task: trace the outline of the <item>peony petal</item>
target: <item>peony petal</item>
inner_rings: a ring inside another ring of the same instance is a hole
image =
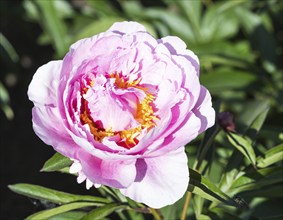
[[[140,159],[137,162],[137,177],[134,183],[125,189],[120,189],[121,193],[125,195],[138,202],[142,202],[151,207],[156,208],[160,208],[174,203],[181,198],[184,194],[186,192],[189,180],[189,173],[187,163],[187,157],[184,150],[184,146],[174,151],[159,157]]]
[[[61,60],[59,61],[52,61],[44,65],[39,68],[38,69],[34,75],[28,89],[28,95],[29,99],[33,102],[35,106],[45,105],[48,106],[57,106],[56,101],[57,100],[56,93],[58,85],[60,80],[59,79],[60,74],[61,70],[62,62]]]
[[[72,165],[71,165],[69,169],[69,173],[74,174],[79,172],[79,170],[80,172],[82,168],[80,163],[78,162],[80,161],[75,160]]]
[[[154,156],[158,156],[175,149],[186,144],[191,141],[208,128],[214,125],[215,121],[215,112],[212,106],[211,97],[209,93],[205,87],[201,86],[200,95],[196,105],[192,111],[188,114],[184,120],[174,132],[170,135],[165,138],[164,142],[159,149],[155,152],[150,155]]]
[[[78,159],[82,166],[82,171],[86,176],[90,180],[95,183],[106,185],[117,188],[123,188],[128,186],[133,183],[136,175],[136,170],[135,165],[136,159],[120,160],[115,159],[109,160],[103,160],[97,157],[93,156],[88,153],[84,151],[80,151],[78,154]]]
[[[198,132],[199,134],[206,130],[208,128],[214,125],[215,121],[215,111],[212,107],[211,96],[207,89],[203,86],[201,86],[201,88],[199,98],[196,104],[196,106],[193,110],[197,117],[201,119],[202,125]]]
[[[144,26],[136,22],[130,21],[126,21],[122,22],[117,22],[112,25],[108,30],[108,31],[112,31],[117,33],[117,32],[121,34],[129,34],[141,31],[146,32],[146,30]]]
[[[75,159],[75,151],[79,149],[78,145],[75,143],[68,133],[63,125],[63,121],[60,116],[57,108],[47,107],[34,107],[32,111],[33,128],[36,134],[40,137],[42,141],[49,145],[53,146],[55,150],[68,157]]]
[[[199,64],[199,60],[197,56],[190,50],[186,49],[186,44],[179,38],[175,36],[168,36],[161,39],[160,40],[168,49],[171,53],[173,55],[181,55],[183,56],[192,63],[196,70],[198,75],[199,75],[199,69],[200,71]]]
[[[94,185],[89,179],[86,179],[86,189],[90,190],[89,189]]]

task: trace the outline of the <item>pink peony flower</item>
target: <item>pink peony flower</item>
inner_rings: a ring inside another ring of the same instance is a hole
[[[168,36],[157,40],[145,30],[141,24],[134,22],[115,23],[108,31],[92,37],[81,40],[73,44],[63,60],[52,61],[40,67],[35,74],[29,87],[28,94],[30,100],[35,104],[32,111],[34,132],[47,144],[53,146],[55,150],[76,162],[71,168],[71,172],[79,172],[79,182],[87,180],[88,187],[94,183],[96,187],[101,184],[120,189],[121,193],[136,201],[144,203],[151,207],[158,208],[174,203],[183,196],[187,189],[189,178],[187,159],[184,146],[202,132],[213,125],[215,120],[215,113],[212,106],[210,93],[199,83],[199,62],[197,56],[191,51],[186,49],[185,43],[177,37]]]

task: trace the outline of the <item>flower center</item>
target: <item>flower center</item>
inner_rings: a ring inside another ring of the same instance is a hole
[[[82,96],[81,101],[81,108],[80,119],[82,124],[88,124],[91,132],[93,136],[96,141],[101,142],[106,137],[114,136],[119,135],[121,141],[117,141],[117,144],[128,149],[133,147],[138,144],[139,140],[138,138],[142,130],[146,129],[148,131],[156,125],[154,120],[158,119],[154,114],[152,104],[155,98],[152,94],[146,91],[147,89],[143,87],[138,85],[141,79],[131,81],[120,73],[115,72],[109,75],[108,78],[114,78],[115,80],[114,85],[121,89],[127,89],[132,87],[137,88],[141,90],[146,94],[143,100],[137,103],[136,110],[133,116],[139,125],[135,127],[120,131],[112,131],[112,128],[105,129],[99,119],[96,121],[92,118],[87,100]],[[87,87],[84,87],[81,92],[82,95],[87,93],[88,89]],[[94,86],[93,80],[89,84],[90,88]]]

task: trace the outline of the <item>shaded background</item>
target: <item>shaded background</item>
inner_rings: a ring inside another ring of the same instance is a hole
[[[16,1],[0,0],[1,22],[1,52],[0,99],[2,111],[0,111],[1,178],[0,182],[1,210],[0,219],[22,219],[40,209],[48,208],[48,204],[44,205],[16,194],[8,190],[7,185],[24,182],[41,185],[73,193],[88,194],[83,185],[78,186],[74,177],[64,174],[39,172],[44,162],[54,154],[53,149],[42,142],[34,133],[32,129],[31,118],[32,103],[28,101],[27,89],[33,75],[38,67],[53,59],[61,59],[68,49],[69,45],[77,40],[106,30],[113,22],[121,20],[136,20],[143,23],[153,35],[160,37],[168,35],[176,35],[182,38],[193,51],[200,57],[201,65],[202,82],[212,93],[214,100],[223,100],[224,109],[232,111],[236,116],[242,114],[247,106],[259,108],[269,103],[271,109],[265,126],[259,137],[261,147],[267,148],[283,141],[280,137],[282,114],[282,50],[283,30],[282,1],[233,1],[229,4],[218,1],[204,1],[201,5],[203,15],[190,15],[193,11],[181,4],[188,2],[193,3],[194,1],[90,1],[85,0],[71,1],[60,0],[56,1]],[[245,126],[245,123],[240,121],[238,127]],[[275,197],[274,204],[282,201]],[[48,15],[48,9],[53,16]]]
[[[17,51],[18,60],[14,63],[7,54],[1,46],[1,81],[6,87],[10,97],[10,106],[13,111],[14,117],[8,120],[1,110],[0,115],[0,148],[1,152],[0,157],[1,167],[0,190],[1,208],[0,219],[6,220],[19,219],[23,219],[27,216],[49,206],[16,194],[8,189],[6,185],[17,183],[31,183],[54,188],[60,190],[66,190],[75,193],[87,193],[84,186],[77,187],[76,178],[69,175],[54,173],[41,173],[39,172],[45,161],[54,154],[54,150],[50,147],[44,144],[35,134],[32,129],[31,116],[31,109],[33,105],[28,99],[27,94],[27,89],[33,75],[38,67],[48,62],[52,59],[54,51],[50,45],[46,46],[39,46],[36,42],[41,30],[38,24],[26,21],[25,16],[25,12],[21,1],[10,1],[0,0],[1,20],[1,31]]]

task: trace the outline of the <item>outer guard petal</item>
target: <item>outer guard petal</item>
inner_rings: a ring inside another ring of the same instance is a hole
[[[61,116],[58,109],[57,100],[57,93],[61,69],[62,61],[52,61],[40,67],[36,72],[29,86],[28,93],[29,99],[33,102],[35,106],[32,111],[32,116],[33,128],[36,134],[40,137],[42,141],[49,145],[53,146],[55,150],[68,157],[74,158],[74,152],[78,147],[67,132],[64,126],[64,120]]]
[[[90,180],[94,183],[97,183],[117,188],[122,188],[127,187],[132,184],[135,179],[136,175],[136,169],[135,167],[136,159],[122,160],[115,159],[109,160],[103,160],[88,153],[84,151],[80,151],[77,156],[82,166],[82,171],[86,176]]]
[[[166,37],[160,39],[160,40],[168,49],[171,53],[173,55],[180,55],[184,57],[192,63],[196,70],[199,77],[199,61],[198,57],[191,51],[192,50],[186,49],[186,44],[179,38],[175,36],[168,36]]]
[[[184,194],[186,192],[189,180],[189,173],[187,163],[187,157],[184,151],[184,147],[180,148],[163,156],[153,158],[139,159],[136,164],[137,172],[137,176],[135,182],[126,189],[120,189],[121,193],[127,196],[136,201],[144,203],[149,206],[155,208],[160,208],[174,203],[181,198]]]
[[[170,135],[166,137],[161,147],[151,154],[152,155],[158,156],[175,149],[188,143],[194,139],[200,134],[210,127],[214,126],[215,120],[215,112],[212,106],[211,97],[208,91],[205,87],[201,86],[200,96],[195,106],[191,112],[187,115],[185,119],[174,132]]]
[[[41,139],[45,143],[52,146],[55,150],[66,156],[71,158],[75,158],[75,151],[79,148],[70,136],[66,131],[63,125],[62,119],[60,117],[57,108],[47,107],[34,107],[32,111],[33,128],[35,132]]]
[[[56,102],[57,96],[56,98],[56,93],[59,81],[60,74],[61,70],[62,62],[61,60],[57,61],[52,61],[44,65],[39,68],[38,69],[34,75],[28,89],[28,95],[29,99],[33,102],[35,106],[46,105],[53,106],[57,106]]]
[[[143,31],[146,32],[146,30],[144,26],[136,22],[130,21],[126,21],[122,22],[117,22],[112,25],[108,31],[119,32],[117,33],[125,34],[129,34],[134,33],[139,31]]]

